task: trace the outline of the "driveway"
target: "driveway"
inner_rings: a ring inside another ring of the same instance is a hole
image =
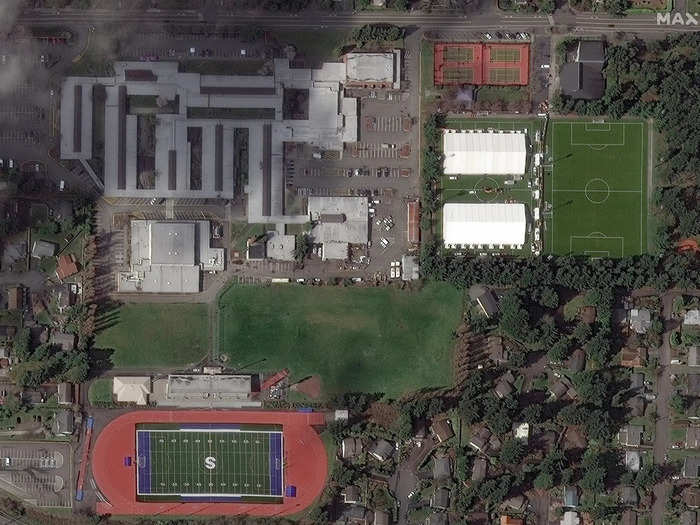
[[[400,508],[398,524],[405,525],[408,523],[407,516],[408,506],[408,494],[416,488],[419,480],[417,473],[418,467],[431,452],[435,448],[436,444],[431,438],[422,440],[422,447],[413,447],[407,459],[400,464],[391,481],[393,493],[399,504]]]

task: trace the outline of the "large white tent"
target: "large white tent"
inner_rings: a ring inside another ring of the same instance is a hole
[[[450,175],[462,174],[467,175],[512,175],[525,173],[527,152],[526,143],[526,134],[521,132],[487,132],[443,130],[444,173]]]
[[[526,220],[525,205],[521,203],[448,203],[443,206],[443,237],[445,245],[498,245],[519,246],[525,244]]]

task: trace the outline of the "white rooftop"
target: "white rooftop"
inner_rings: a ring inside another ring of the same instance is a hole
[[[526,137],[525,133],[505,132],[483,132],[444,130],[443,135],[444,173],[448,175],[480,175],[484,174],[497,175],[525,174],[527,156]]]
[[[520,246],[525,243],[526,223],[525,205],[521,203],[448,203],[443,206],[443,238],[445,245],[497,245]]]

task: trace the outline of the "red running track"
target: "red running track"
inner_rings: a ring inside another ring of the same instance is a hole
[[[108,502],[98,502],[96,510],[100,514],[125,515],[229,515],[244,514],[256,516],[280,516],[296,513],[311,505],[321,493],[326,483],[327,467],[327,457],[325,447],[318,434],[310,425],[324,425],[324,414],[310,413],[266,411],[132,411],[119,417],[107,425],[97,437],[92,454],[92,472],[96,483]],[[296,497],[290,498],[284,497],[282,503],[233,503],[211,502],[192,503],[164,502],[136,502],[136,425],[144,423],[239,423],[282,424],[284,437],[284,485],[296,485]],[[133,457],[132,465],[128,467],[123,464],[126,456]]]

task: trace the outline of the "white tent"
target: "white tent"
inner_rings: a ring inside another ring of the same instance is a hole
[[[443,206],[443,237],[445,245],[503,245],[516,246],[523,245],[525,240],[526,222],[525,205],[521,203],[506,204],[500,203],[448,203]]]
[[[525,133],[497,132],[468,132],[452,130],[443,130],[444,173],[450,175],[462,174],[467,175],[479,175],[483,174],[498,175],[525,174],[527,153],[526,142],[526,137]]]
[[[113,393],[116,397],[116,402],[121,402],[134,403],[138,405],[146,405],[148,401],[148,396],[151,392],[151,376],[121,376],[113,378]]]

